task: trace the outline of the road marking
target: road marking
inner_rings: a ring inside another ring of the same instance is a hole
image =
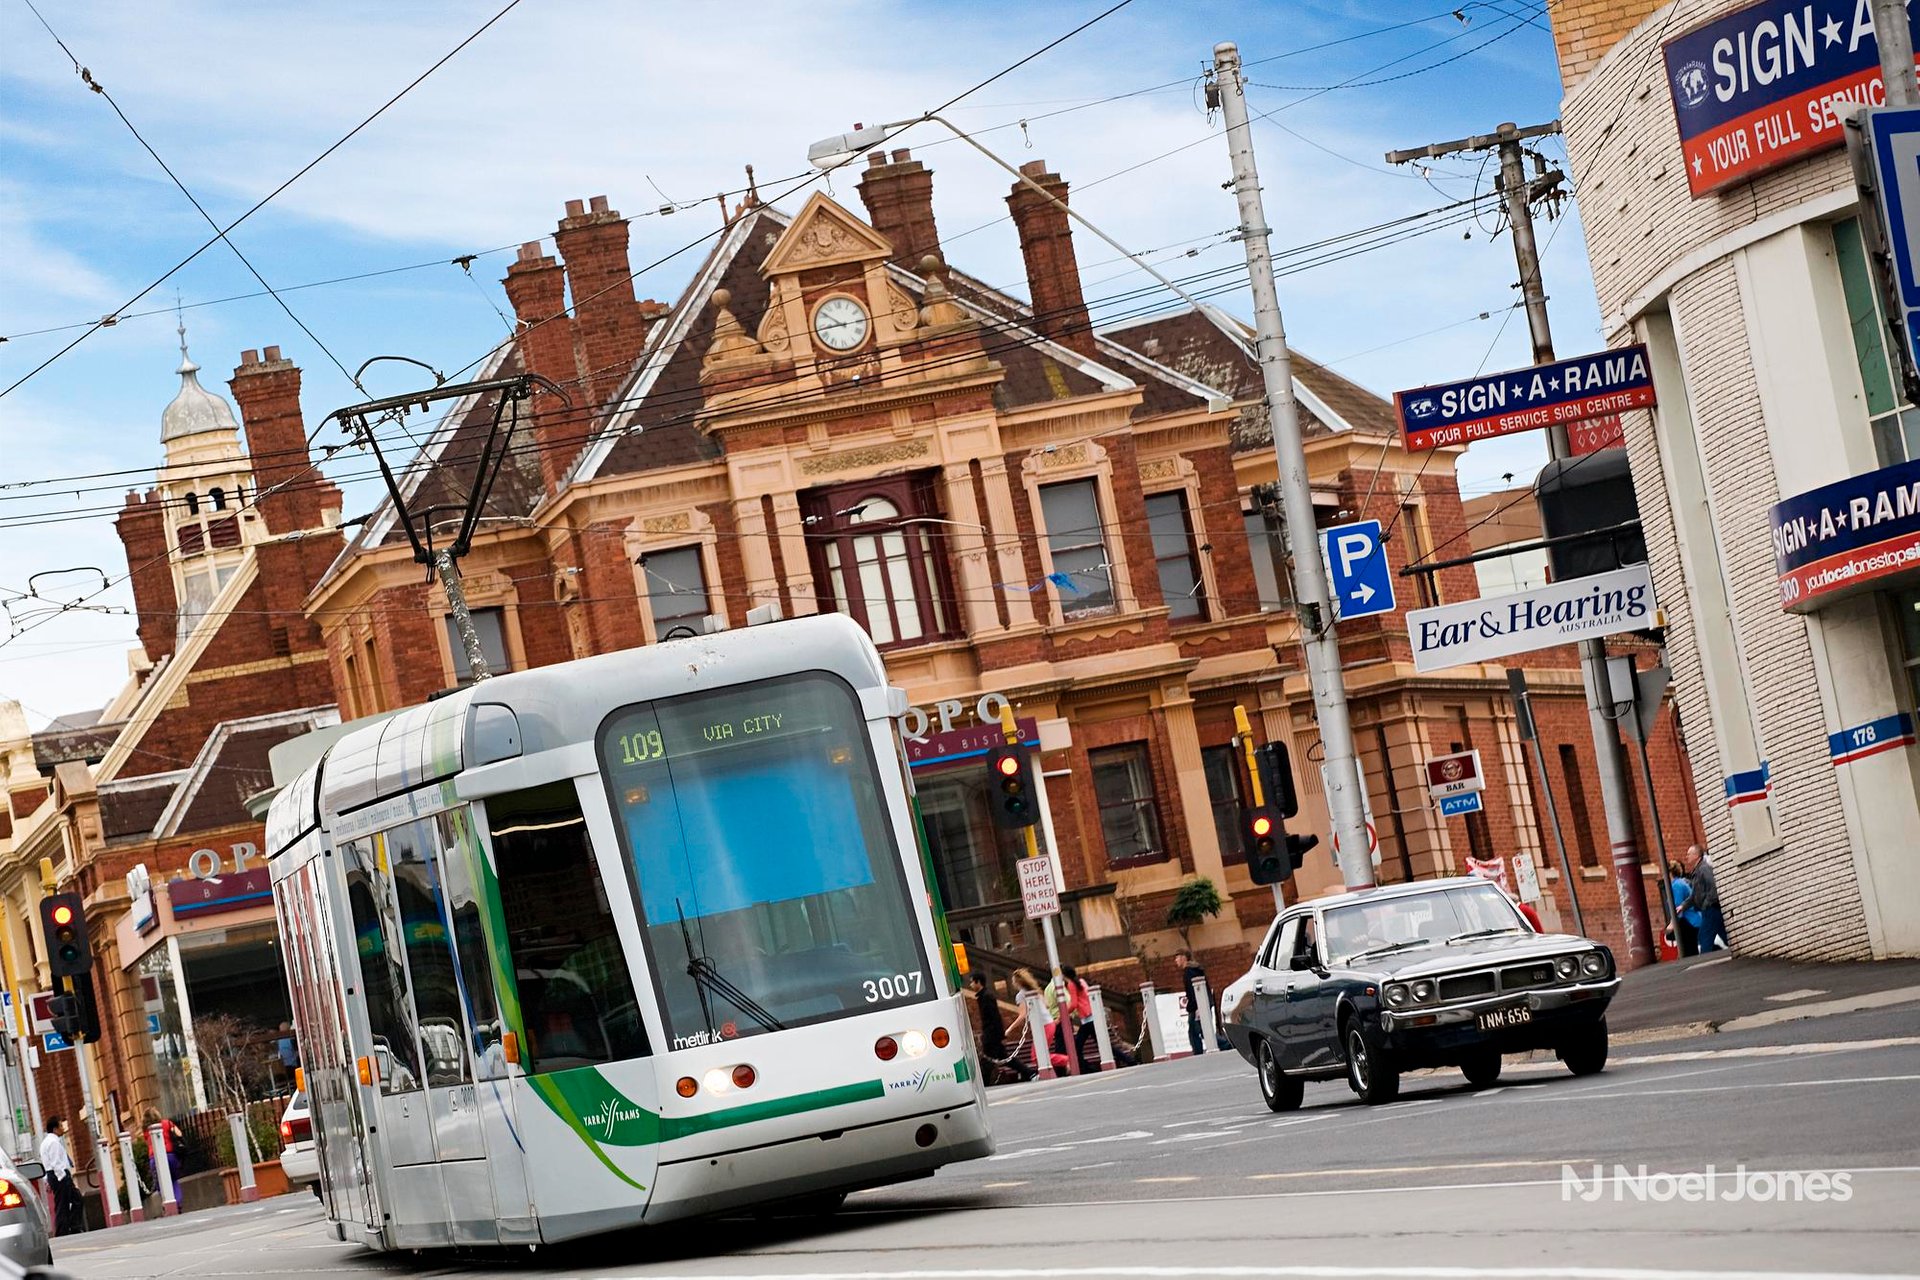
[[[981,1184],[983,1189],[1010,1189],[1031,1185],[1026,1181],[1002,1181]]]
[[[1198,1176],[1190,1175],[1176,1176],[1144,1177],[1135,1179],[1135,1183],[1150,1184],[1179,1183],[1186,1183],[1198,1181]]]
[[[1624,1083],[1616,1090],[1583,1092],[1580,1096],[1582,1100],[1598,1098],[1638,1098],[1652,1096],[1682,1095],[1711,1092],[1802,1087],[1826,1087],[1850,1084],[1871,1084],[1920,1081],[1920,1074],[1900,1074],[1902,1075],[1850,1077],[1700,1086],[1666,1089],[1648,1089]]]
[[[1709,960],[1703,961],[1688,967],[1694,970],[1728,963],[1735,958],[1732,952]]]
[[[1827,990],[1807,988],[1773,994],[1763,997],[1766,1001],[1775,1002],[1785,1002],[1801,1000],[1816,996],[1828,994]]]
[[[1477,1169],[1536,1167],[1558,1167],[1570,1164],[1592,1163],[1584,1159],[1553,1159],[1549,1160],[1523,1160],[1358,1168],[1308,1170],[1248,1175],[1248,1181],[1266,1181],[1335,1176],[1364,1176],[1415,1173],[1431,1173]]]
[[[1612,1065],[1647,1065],[1726,1058],[1769,1057],[1784,1057],[1860,1051],[1920,1045],[1920,1035],[1853,1041],[1824,1042],[1788,1045],[1763,1045],[1711,1050],[1702,1050],[1631,1056],[1612,1060]]]
[[[1071,1167],[1069,1171],[1074,1172],[1086,1171],[1103,1168],[1116,1166],[1118,1161],[1109,1161],[1088,1165]]]
[[[1113,1276],[1123,1280],[1197,1280],[1208,1277],[1237,1280],[1478,1280],[1483,1277],[1493,1280],[1891,1280],[1885,1273],[1870,1273],[1655,1269],[1595,1266],[1471,1267],[1427,1266],[1350,1266],[1310,1265],[1256,1266],[1108,1266],[1094,1267],[882,1270],[794,1272],[714,1273],[657,1276],[654,1280],[1073,1280]]]
[[[1920,986],[1909,986],[1852,997],[1791,1006],[1734,1018],[1718,1025],[1721,1032],[1729,1032],[1768,1026],[1814,1017],[1854,1012],[1920,1001]]]

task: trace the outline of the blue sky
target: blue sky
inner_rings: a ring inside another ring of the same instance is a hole
[[[377,353],[407,354],[451,373],[503,336],[501,276],[517,243],[551,233],[567,199],[603,194],[631,218],[634,266],[664,257],[719,226],[712,193],[738,187],[750,162],[766,194],[792,186],[814,138],[928,110],[1104,9],[1108,3],[740,4],[716,27],[710,6],[529,0],[238,230],[232,238],[348,370]],[[1255,113],[1279,111],[1255,130],[1276,252],[1441,205],[1487,185],[1478,159],[1438,162],[1427,176],[1383,164],[1383,151],[1555,117],[1561,89],[1539,0],[1466,5],[1464,25],[1441,2],[1135,3],[967,99],[948,114],[1014,163],[1043,158],[1072,182],[1074,207],[1175,276],[1240,263],[1225,145],[1196,87],[1217,40],[1240,43]],[[41,5],[61,37],[215,218],[231,220],[308,161],[494,13],[498,0],[284,6],[192,0],[163,4]],[[0,0],[0,335],[0,387],[11,383],[80,331],[31,332],[104,316],[207,238],[207,227],[99,96],[92,94],[22,0]],[[329,358],[269,297],[197,306],[260,289],[230,251],[216,245],[122,314],[131,313],[0,400],[0,485],[156,463],[159,413],[176,390],[175,290],[204,383],[221,391],[242,349],[277,344],[304,368],[308,424],[358,397]],[[1282,277],[1281,296],[1293,345],[1380,392],[1528,362],[1525,319],[1514,314],[1512,245],[1488,219]],[[104,702],[125,675],[131,617],[74,612],[0,646],[0,695],[21,698],[32,720]],[[1002,172],[928,126],[900,139],[935,170],[935,208],[949,260],[979,277],[1025,292]],[[115,577],[126,567],[108,512],[120,493],[0,488],[0,588],[17,592],[37,570],[96,565]],[[1564,355],[1603,345],[1576,216],[1542,228],[1557,344]],[[1475,446],[1459,469],[1469,495],[1532,476],[1545,454],[1533,435]],[[1097,316],[1147,279],[1084,235],[1078,253]],[[672,300],[700,258],[695,248],[641,275],[639,295]],[[365,462],[346,452],[335,466],[352,517],[377,499]],[[405,389],[407,376],[391,365],[368,380],[376,395]],[[858,211],[852,173],[835,176],[832,193]],[[345,284],[290,287],[409,266]],[[470,278],[448,261],[475,252]],[[1219,301],[1247,314],[1241,293]]]

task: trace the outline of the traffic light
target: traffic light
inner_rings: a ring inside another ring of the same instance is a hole
[[[1275,740],[1255,749],[1265,801],[1281,819],[1291,818],[1298,813],[1298,801],[1288,748],[1283,741]]]
[[[1284,828],[1277,813],[1270,805],[1243,807],[1241,817],[1242,848],[1252,880],[1257,884],[1275,884],[1289,877],[1291,872],[1281,853]]]
[[[1289,833],[1286,837],[1286,845],[1290,866],[1288,877],[1303,865],[1307,853],[1320,843],[1317,835],[1301,835]]]
[[[989,792],[995,824],[1003,828],[1020,829],[1032,826],[1038,821],[1036,786],[1031,754],[1025,745],[1011,743],[994,747],[988,752]]]
[[[49,1012],[53,1030],[70,1044],[76,1044],[82,1041],[97,1042],[100,1038],[98,1012],[90,978],[83,977],[74,980],[74,992],[56,994],[49,1000]]]
[[[77,893],[60,893],[47,896],[40,901],[43,929],[51,976],[56,979],[90,974],[92,960],[82,898]]]

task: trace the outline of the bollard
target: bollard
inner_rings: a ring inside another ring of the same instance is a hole
[[[240,1187],[240,1200],[244,1203],[257,1201],[259,1194],[255,1179],[250,1142],[244,1113],[229,1113],[228,1117]]]
[[[1044,1079],[1057,1078],[1051,1060],[1050,1047],[1046,1040],[1046,1019],[1043,999],[1036,993],[1022,992],[1021,999],[1029,1024],[1031,1040],[1034,1050],[1036,1071],[1039,1078]]]
[[[157,1125],[148,1129],[149,1152],[152,1156],[156,1174],[157,1189],[161,1198],[163,1216],[172,1216],[180,1213],[176,1189],[173,1182],[170,1162],[166,1157],[165,1126]]]
[[[1089,991],[1100,1070],[1105,1071],[1115,1070],[1116,1065],[1104,1004],[1103,991],[1100,986],[1090,984]]]
[[[1169,1057],[1169,1050],[1165,1043],[1158,1015],[1157,994],[1151,982],[1141,983],[1140,992],[1142,1004],[1142,1016],[1146,1024],[1147,1040],[1153,1060],[1166,1061]]]
[[[126,1178],[128,1215],[132,1222],[144,1221],[144,1198],[140,1192],[140,1181],[134,1154],[132,1135],[122,1133],[119,1138],[119,1144],[122,1167]]]
[[[1194,981],[1192,999],[1198,1003],[1198,1009],[1189,1008],[1189,1019],[1196,1019],[1200,1030],[1200,1044],[1197,1052],[1204,1053],[1213,1051],[1217,1043],[1213,1034],[1213,1020],[1212,1001],[1207,981],[1203,975]]]
[[[95,1143],[96,1168],[100,1179],[100,1189],[107,1225],[111,1227],[122,1225],[126,1219],[120,1205],[119,1190],[111,1152],[105,1140],[96,1138]]]

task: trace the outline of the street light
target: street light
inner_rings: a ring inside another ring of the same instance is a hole
[[[808,161],[818,169],[829,170],[843,165],[863,152],[881,147],[899,132],[921,123],[937,123],[1069,216],[1185,302],[1229,339],[1251,359],[1256,355],[1253,343],[1234,324],[1201,302],[1044,187],[974,139],[970,134],[934,112],[911,119],[872,126],[858,126],[852,131],[816,141],[808,149]],[[1210,410],[1225,409],[1230,403],[1209,403]]]

